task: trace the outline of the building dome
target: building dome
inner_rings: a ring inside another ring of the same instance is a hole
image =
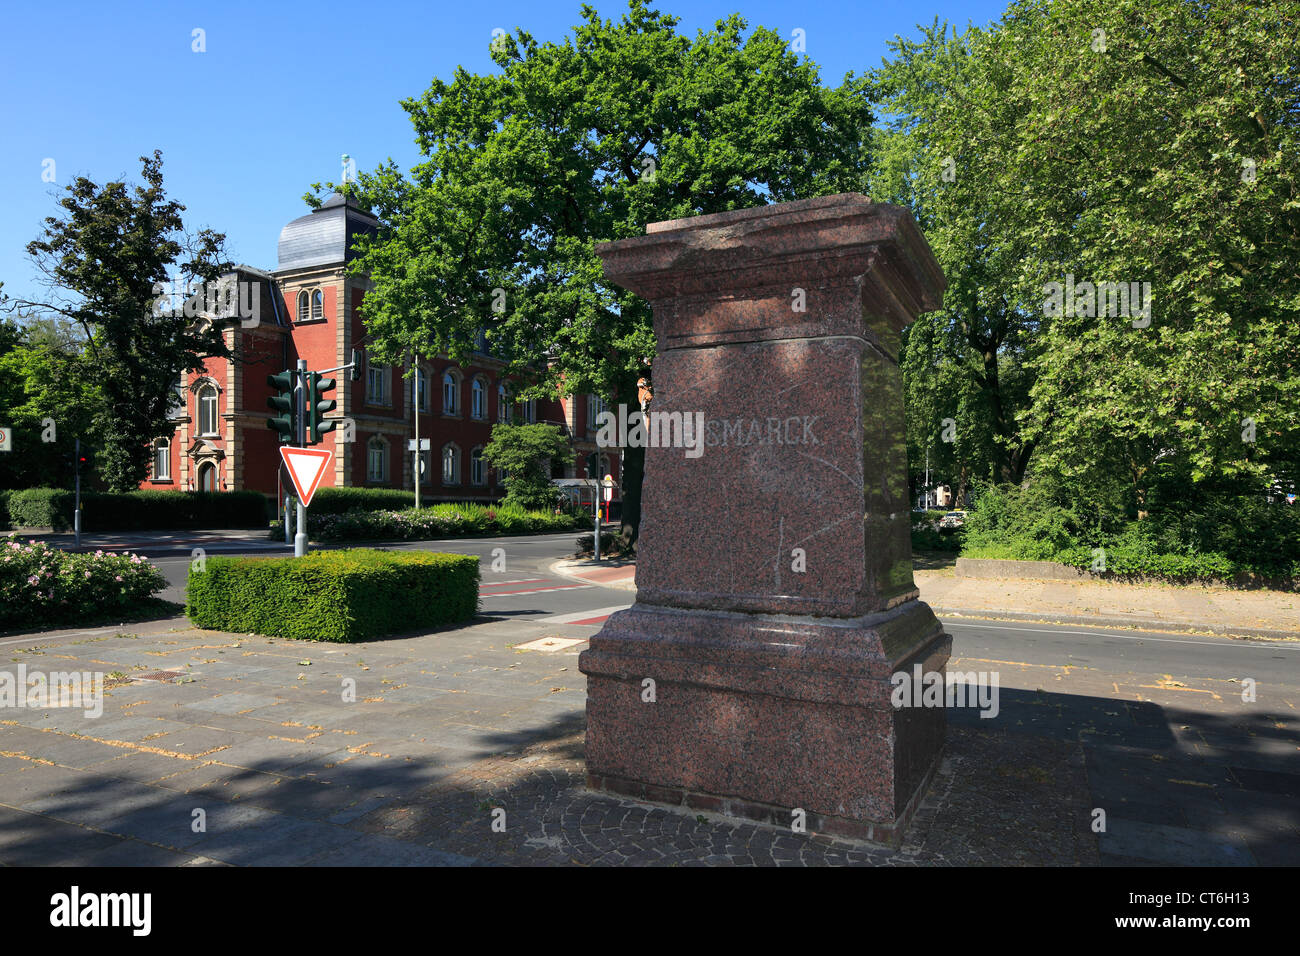
[[[278,245],[278,272],[325,265],[341,264],[356,258],[351,246],[359,234],[376,235],[379,224],[375,217],[353,199],[336,192],[318,208],[286,225],[281,232]]]

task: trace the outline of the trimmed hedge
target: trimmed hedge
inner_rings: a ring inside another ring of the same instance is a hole
[[[413,508],[415,504],[414,492],[392,489],[355,487],[326,487],[318,490],[313,496],[310,508],[310,516],[342,514],[353,510],[368,511],[395,511]]]
[[[346,642],[366,640],[392,633],[437,627],[472,619],[478,608],[479,563],[477,557],[427,552],[390,552],[371,548],[315,552],[300,558],[207,558],[203,571],[190,567],[186,611],[195,627],[289,638]]]
[[[253,491],[193,492],[148,489],[121,494],[82,492],[82,530],[88,532],[143,530],[165,530],[177,528],[242,528],[265,527],[269,516],[269,499],[261,493]],[[11,525],[22,528],[50,528],[57,532],[72,530],[76,496],[72,491],[48,488],[13,490],[8,495],[7,508]]]
[[[343,514],[317,515],[314,499],[308,517],[308,533],[311,539],[320,541],[423,540],[460,536],[566,532],[585,526],[588,520],[565,512],[529,511],[501,506],[438,504],[431,507],[401,511],[353,511]],[[284,528],[281,524],[271,535],[282,536]]]

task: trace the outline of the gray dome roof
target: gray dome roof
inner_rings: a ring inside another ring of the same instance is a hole
[[[281,232],[278,247],[278,271],[347,262],[356,257],[351,248],[357,234],[376,234],[379,224],[377,219],[354,200],[336,192],[318,208],[286,225]]]

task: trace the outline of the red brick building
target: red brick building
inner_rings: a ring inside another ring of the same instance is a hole
[[[501,363],[486,352],[476,353],[472,362],[460,367],[439,354],[420,358],[414,390],[410,364],[396,367],[369,361],[360,306],[368,281],[346,274],[356,235],[375,232],[379,222],[367,211],[337,193],[316,210],[289,223],[280,234],[277,269],[270,273],[240,265],[229,279],[248,284],[242,292],[257,314],[227,325],[224,334],[234,360],[208,359],[206,371],[178,377],[174,433],[156,440],[150,476],[141,487],[193,490],[256,490],[281,497],[283,490],[278,437],[266,424],[272,390],[265,378],[304,360],[312,371],[348,364],[353,348],[361,351],[360,380],[353,382],[346,372],[334,374],[338,428],[319,445],[335,453],[321,486],[413,489],[414,457],[407,444],[415,435],[415,405],[419,405],[419,436],[432,446],[425,454],[422,497],[432,501],[495,500],[505,493],[499,477],[480,456],[497,421],[551,423],[562,428],[574,446],[576,465],[553,471],[553,477],[586,477],[587,456],[596,452],[594,416],[602,406],[590,395],[525,402],[515,400]],[[602,451],[601,473],[621,478],[617,452]]]

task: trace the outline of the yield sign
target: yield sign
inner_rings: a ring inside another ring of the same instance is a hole
[[[280,453],[299,498],[304,508],[308,507],[316,489],[319,485],[332,454],[329,450],[281,446]]]

